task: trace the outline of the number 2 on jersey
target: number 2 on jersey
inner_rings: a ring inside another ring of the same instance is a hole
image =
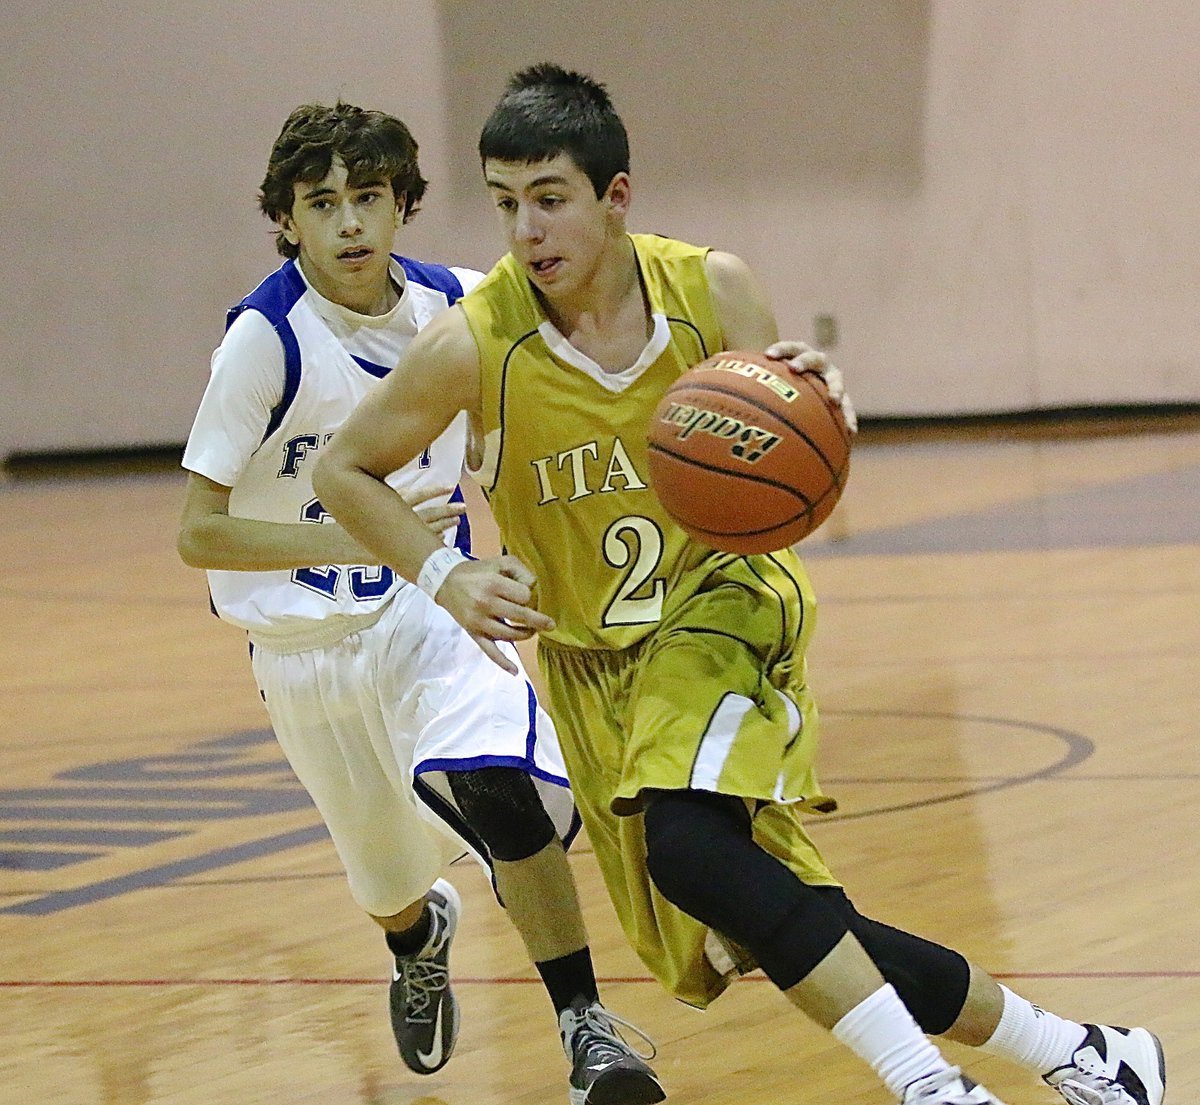
[[[359,566],[346,569],[351,594],[358,602],[383,597],[391,588],[394,581],[394,573],[385,565],[371,567]],[[334,600],[343,569],[338,566],[296,568],[292,572],[292,582]],[[305,504],[300,516],[302,521],[320,524],[331,517],[316,498]]]
[[[663,549],[663,536],[655,522],[643,516],[629,515],[614,521],[605,533],[602,544],[603,559],[613,568],[626,570],[616,594],[603,614],[602,624],[606,626],[648,624],[660,621],[665,590],[665,578],[653,579],[649,594],[638,595],[653,575],[661,560]]]

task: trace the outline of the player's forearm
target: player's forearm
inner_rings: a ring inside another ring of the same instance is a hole
[[[343,459],[335,450],[333,455],[322,457],[313,474],[314,490],[325,507],[351,536],[372,552],[377,560],[386,564],[407,580],[415,581],[427,557],[433,552],[444,547],[442,540],[425,525],[410,506],[384,482]]]
[[[230,516],[225,514],[211,514],[181,530],[178,546],[183,561],[193,567],[215,570],[246,571],[271,571],[336,564],[373,564],[379,562],[339,526],[328,523],[278,523]]]

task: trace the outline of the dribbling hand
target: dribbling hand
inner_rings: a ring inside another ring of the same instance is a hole
[[[855,409],[845,389],[842,373],[826,359],[825,354],[800,341],[782,340],[774,343],[764,351],[767,357],[784,362],[794,372],[799,374],[809,370],[820,373],[833,400],[838,403],[847,426],[852,433],[857,432],[858,426]]]
[[[510,674],[519,674],[516,665],[497,645],[498,640],[513,642],[528,639],[540,631],[553,630],[555,622],[533,606],[536,576],[514,556],[503,556],[493,559],[465,562],[452,569],[437,592],[437,601],[457,620],[491,660]]]

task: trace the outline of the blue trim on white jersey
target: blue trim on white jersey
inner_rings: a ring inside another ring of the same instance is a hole
[[[375,378],[381,379],[388,375],[391,370],[389,367],[383,366],[352,354],[350,354],[352,360],[356,363],[363,369]]]
[[[582,828],[582,819],[577,806],[572,806],[572,818],[571,825],[567,833],[562,839],[564,850],[568,852],[572,844],[577,837]]]
[[[431,771],[468,771],[486,767],[516,767],[533,777],[565,788],[569,786],[569,781],[538,766],[535,761],[538,703],[532,683],[526,679],[528,720],[525,757],[489,755],[462,758],[450,757],[420,761],[413,769],[414,776]]]
[[[285,373],[283,391],[280,401],[272,410],[262,438],[263,443],[279,428],[296,397],[301,382],[302,362],[298,341],[289,322],[285,319],[274,327],[283,345],[285,361]]]
[[[471,552],[472,534],[469,519],[465,513],[460,516],[456,527],[453,545],[466,556],[470,556]],[[454,503],[464,503],[465,499],[460,484],[456,486],[450,497],[449,502]]]
[[[226,331],[246,309],[254,309],[263,315],[276,331],[283,347],[285,373],[283,391],[279,402],[272,410],[261,441],[266,441],[280,426],[299,389],[302,367],[299,345],[288,318],[292,309],[307,290],[307,286],[294,260],[288,260],[277,270],[264,279],[251,293],[226,313]]]
[[[407,278],[418,284],[445,294],[451,306],[465,295],[461,283],[456,275],[446,266],[421,262],[396,254],[392,254],[393,259],[401,265]]]
[[[529,719],[527,733],[526,754],[530,761],[534,759],[537,731],[537,716],[538,704],[535,691],[530,681],[526,680],[528,717]]]
[[[307,291],[307,285],[294,260],[290,259],[226,313],[226,331],[246,309],[258,310],[277,332],[283,346],[285,373],[283,391],[279,402],[272,410],[261,441],[266,441],[281,425],[299,390],[302,368],[299,345],[288,318],[293,307]],[[407,280],[445,295],[450,306],[455,304],[464,294],[461,282],[448,267],[418,261],[392,253],[392,258],[401,266]],[[372,376],[381,379],[390,372],[389,368],[352,355],[355,362]]]
[[[417,261],[411,258],[396,254],[391,254],[392,259],[400,265],[405,274],[406,280],[431,290],[437,291],[446,297],[449,305],[453,306],[464,294],[461,282],[451,269],[441,265]],[[374,377],[382,379],[392,370],[389,366],[383,366],[352,354],[352,359],[362,368]]]
[[[249,308],[257,310],[264,315],[273,326],[285,321],[295,305],[307,290],[307,286],[294,260],[288,260],[278,269],[269,275],[251,292],[227,312],[226,331],[243,311]]]
[[[414,777],[433,771],[452,772],[470,771],[491,767],[507,767],[516,768],[535,778],[565,788],[569,788],[569,783],[567,779],[554,774],[521,757],[511,756],[482,755],[477,757],[429,759],[422,761],[413,768]]]
[[[474,760],[457,760],[427,761],[414,769],[413,792],[442,820],[467,843],[472,852],[478,855],[492,872],[493,888],[500,903],[504,904],[495,885],[494,872],[491,856],[482,840],[466,822],[456,806],[419,777],[423,771],[472,770],[478,767],[498,766],[518,768],[554,784],[566,786],[566,782],[539,770],[530,771],[528,765],[516,758],[494,757],[480,757]],[[582,829],[583,822],[577,806],[572,803],[570,824],[565,834],[561,837],[564,851],[568,851]]]

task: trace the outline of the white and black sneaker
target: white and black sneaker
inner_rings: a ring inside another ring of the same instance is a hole
[[[1043,1079],[1061,1094],[1070,1105],[1161,1105],[1165,1094],[1165,1062],[1160,1040],[1146,1029],[1084,1024],[1086,1036],[1072,1056],[1071,1062],[1046,1074]]]
[[[446,880],[438,879],[426,895],[427,911],[431,920],[431,930],[425,945],[416,953],[396,956],[389,993],[391,1023],[400,1055],[407,1066],[417,1074],[431,1074],[443,1067],[452,1055],[459,1029],[459,1008],[449,984],[448,964],[450,948],[461,910],[461,900],[455,888]]]
[[[957,1067],[950,1067],[910,1083],[905,1089],[902,1105],[1001,1105],[998,1099],[984,1088],[965,1075]]]
[[[559,1025],[565,1052],[572,1065],[569,1094],[570,1105],[653,1105],[664,1100],[666,1096],[657,1077],[646,1061],[654,1057],[654,1045],[640,1029],[606,1010],[598,1001],[587,1005],[581,1002],[560,1014]],[[618,1032],[617,1025],[630,1029],[650,1045],[650,1054],[641,1055],[628,1045]]]

